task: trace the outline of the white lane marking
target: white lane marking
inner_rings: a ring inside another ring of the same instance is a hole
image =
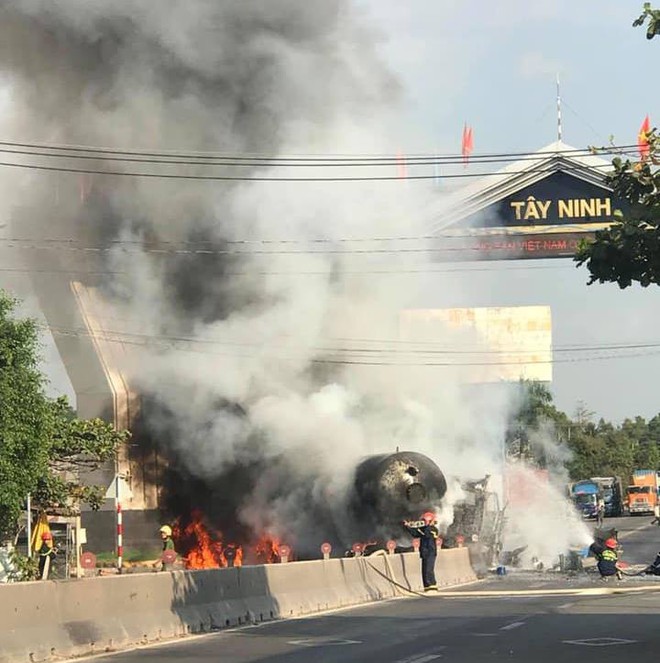
[[[443,657],[443,655],[436,652],[418,655],[397,661],[396,663],[426,663]],[[445,649],[444,646],[439,649]]]
[[[326,638],[320,637],[318,638],[312,638],[288,641],[287,644],[308,647],[339,646],[346,645],[362,644],[361,641],[342,639]]]
[[[618,534],[618,540],[624,539],[636,533],[651,527],[651,525],[649,524],[645,524],[634,529]]]
[[[660,591],[660,583],[647,584],[634,587],[630,586],[624,587],[596,587],[537,590],[488,590],[457,592],[441,592],[440,597],[447,599],[467,599],[477,597],[481,599],[507,597],[513,598],[522,597],[533,598],[555,596],[594,596],[614,594],[634,594],[642,592]]]
[[[614,638],[590,638],[592,639],[572,640],[567,640],[561,641],[565,644],[597,647],[623,645],[637,643],[638,641],[634,640]]]
[[[573,602],[569,602],[558,606],[558,609],[567,609],[571,608],[574,604]]]
[[[525,621],[517,621],[519,622],[514,622],[500,628],[499,630],[504,631],[514,630],[515,629],[525,625]]]

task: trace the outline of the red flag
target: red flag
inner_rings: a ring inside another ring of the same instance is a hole
[[[470,127],[466,124],[464,124],[462,139],[461,151],[463,158],[463,162],[466,167],[470,156],[473,150],[473,132],[472,127]]]
[[[650,133],[650,119],[648,114],[647,114],[640,128],[637,139],[637,145],[641,160],[647,160],[650,150],[648,138],[648,134]]]

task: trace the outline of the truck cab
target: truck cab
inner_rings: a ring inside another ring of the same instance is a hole
[[[647,485],[633,485],[628,487],[628,503],[629,513],[633,515],[653,513],[656,501],[656,496],[653,492],[652,487]]]
[[[573,499],[574,503],[578,510],[584,518],[597,518],[597,513],[598,495],[593,493],[575,493]]]
[[[601,496],[598,484],[590,480],[586,480],[577,482],[571,486],[571,497],[574,504],[584,518],[595,519],[598,513],[598,502]]]

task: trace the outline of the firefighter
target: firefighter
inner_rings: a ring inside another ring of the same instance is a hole
[[[162,525],[159,530],[161,536],[163,548],[162,546],[163,553],[167,550],[175,550],[175,546],[172,537],[172,528],[168,525]]]
[[[51,531],[44,531],[41,536],[42,543],[37,552],[39,556],[38,571],[39,579],[46,580],[48,576],[52,563],[57,552],[54,546]]]
[[[597,561],[597,566],[602,579],[615,576],[620,580],[622,575],[618,565],[618,555],[617,551],[618,543],[615,538],[611,537],[604,541],[604,543],[596,542],[592,544],[591,549],[595,556]]]
[[[404,520],[404,526],[413,538],[420,538],[419,553],[421,558],[422,576],[424,591],[438,590],[435,574],[435,565],[437,554],[437,541],[439,534],[434,514],[428,512],[422,515],[422,526]]]
[[[163,555],[167,551],[172,551],[176,552],[175,545],[172,536],[172,528],[168,525],[162,525],[159,530],[162,542],[162,551]],[[164,561],[162,557],[152,562],[153,569],[170,570],[173,565]]]

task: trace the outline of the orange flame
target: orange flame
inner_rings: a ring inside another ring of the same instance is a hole
[[[281,541],[274,537],[263,535],[254,547],[254,553],[258,564],[270,564],[280,562],[281,555],[279,550],[281,545]]]
[[[205,523],[204,514],[198,509],[191,511],[190,518],[179,518],[173,528],[173,536],[177,550],[184,561],[186,569],[207,569],[243,566],[244,562],[259,564],[267,564],[280,563],[281,555],[280,549],[283,544],[278,538],[264,534],[254,545],[250,546],[244,551],[244,547],[236,543],[224,542],[222,532],[211,528]],[[293,559],[293,554],[289,551],[289,560]]]
[[[232,543],[223,544],[221,532],[215,532],[213,537],[203,520],[203,514],[198,510],[193,510],[190,517],[190,521],[184,528],[179,521],[175,524],[173,535],[177,549],[181,554],[187,569],[203,569],[222,568],[230,566],[241,566],[243,559],[242,547]]]

